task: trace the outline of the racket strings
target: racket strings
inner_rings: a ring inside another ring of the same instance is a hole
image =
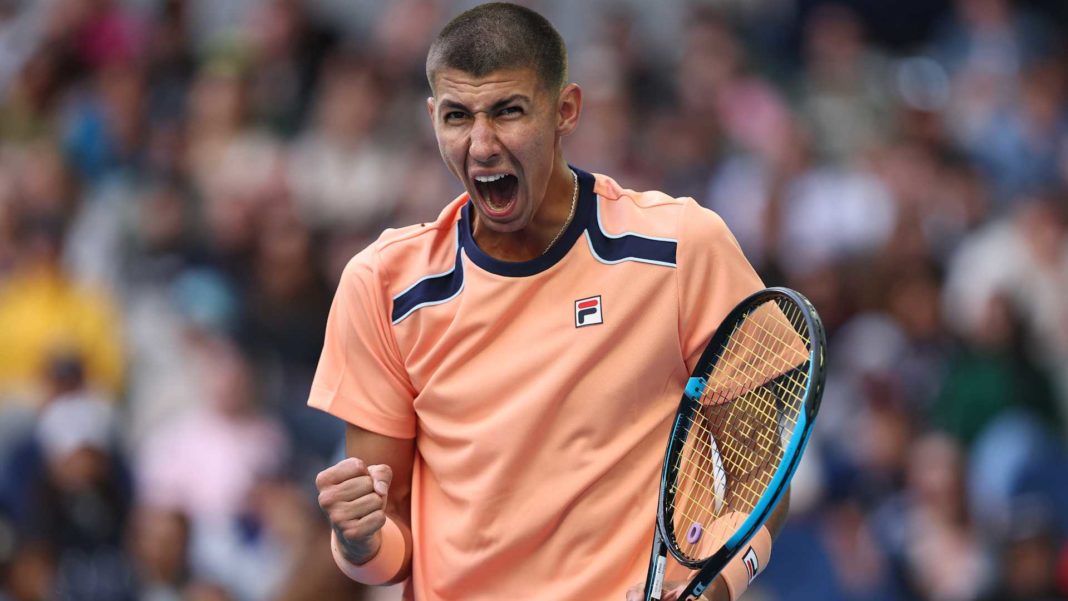
[[[794,431],[808,385],[808,362],[811,346],[807,324],[801,309],[791,303],[768,301],[750,311],[737,325],[713,362],[701,401],[688,417],[689,432],[676,461],[671,501],[674,543],[682,555],[700,561],[719,548],[750,514],[768,486],[783,456],[787,442]]]

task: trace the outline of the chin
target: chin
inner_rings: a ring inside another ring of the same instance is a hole
[[[523,229],[529,225],[530,221],[529,217],[518,217],[505,221],[494,220],[484,215],[481,210],[476,210],[480,224],[484,227],[492,231],[499,233],[511,233],[519,231]]]

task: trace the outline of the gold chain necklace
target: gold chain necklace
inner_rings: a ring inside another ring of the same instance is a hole
[[[572,170],[573,182],[573,193],[571,206],[569,214],[565,222],[561,228],[541,253],[543,255],[548,252],[551,247],[555,244],[563,233],[567,228],[573,219],[577,204],[578,188],[577,174]]]

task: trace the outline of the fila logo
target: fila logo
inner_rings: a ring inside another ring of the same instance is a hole
[[[576,328],[599,324],[603,323],[602,301],[600,295],[581,299],[575,301],[575,324]]]
[[[743,563],[747,572],[749,584],[751,584],[759,572],[760,567],[759,564],[759,560],[755,551],[751,546],[743,557]]]

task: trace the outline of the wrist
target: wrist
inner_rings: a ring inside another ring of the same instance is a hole
[[[378,547],[373,554],[361,554],[362,563],[356,563],[348,558],[342,549],[340,541],[342,537],[334,529],[331,539],[332,554],[339,569],[351,579],[364,584],[373,585],[385,584],[398,579],[408,562],[408,545],[404,535],[397,524],[387,517],[384,527],[374,537],[378,542]]]
[[[724,577],[721,573],[716,579],[705,595],[701,597],[701,601],[731,601],[730,590]]]
[[[727,565],[720,574],[728,594],[728,598],[733,601],[737,601],[755,579],[764,569],[770,559],[772,544],[772,538],[768,528],[764,525]]]
[[[382,541],[381,530],[375,532],[367,537],[353,541],[347,539],[335,525],[333,528],[334,539],[339,550],[344,559],[353,564],[358,565],[365,563],[373,558],[380,550]]]

